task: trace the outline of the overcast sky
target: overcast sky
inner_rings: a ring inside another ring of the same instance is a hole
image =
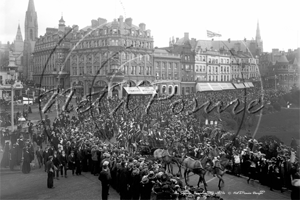
[[[38,35],[44,35],[47,27],[58,27],[58,23],[62,13],[67,26],[78,24],[80,29],[91,24],[91,20],[101,17],[111,21],[121,15],[125,18],[130,17],[133,19],[133,24],[146,23],[146,29],[150,29],[154,38],[154,46],[161,47],[168,46],[170,36],[182,38],[185,32],[189,32],[190,38],[203,39],[209,39],[206,35],[206,30],[208,30],[222,34],[222,38],[216,38],[215,40],[232,38],[231,40],[255,39],[257,22],[259,20],[261,34],[264,44],[264,51],[271,51],[272,48],[278,48],[281,50],[295,49],[300,46],[300,0],[201,0],[92,0],[34,0],[36,10],[38,17]],[[27,9],[29,0],[0,0],[0,42],[5,43],[8,41],[12,42],[15,38],[19,22],[24,40],[24,31],[25,13]]]

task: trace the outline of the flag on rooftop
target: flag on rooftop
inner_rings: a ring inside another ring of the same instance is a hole
[[[207,30],[207,37],[220,37],[223,35],[216,33],[215,33],[211,31]]]

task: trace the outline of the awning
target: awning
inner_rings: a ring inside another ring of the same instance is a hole
[[[226,90],[235,89],[235,88],[232,83],[219,83],[220,87],[224,90]]]
[[[125,91],[129,94],[136,95],[151,95],[157,91],[152,87],[124,87]]]
[[[213,90],[214,91],[221,91],[222,89],[222,87],[218,84],[220,83],[209,83],[209,84]]]
[[[249,84],[246,82],[244,84],[246,88],[250,88]]]
[[[250,87],[254,87],[254,86],[252,82],[247,82]]]
[[[234,83],[234,85],[237,89],[241,89],[245,88],[244,84],[242,83]]]
[[[209,84],[207,83],[197,83],[196,88],[196,92],[210,91],[214,91],[213,90]]]

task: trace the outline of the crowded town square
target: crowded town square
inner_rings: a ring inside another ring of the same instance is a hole
[[[300,50],[298,42],[299,32],[296,27],[298,17],[297,0],[291,0],[284,3],[275,0],[270,4],[259,0],[229,1],[169,1],[94,0],[82,1],[77,0],[51,1],[27,0],[5,0],[0,2],[0,18],[4,20],[0,27],[0,199],[53,199],[188,200],[267,200],[300,199]]]

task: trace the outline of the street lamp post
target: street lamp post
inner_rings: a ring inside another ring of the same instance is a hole
[[[14,79],[12,79],[10,80],[11,88],[11,130],[13,133],[14,129],[14,83],[15,83]]]

